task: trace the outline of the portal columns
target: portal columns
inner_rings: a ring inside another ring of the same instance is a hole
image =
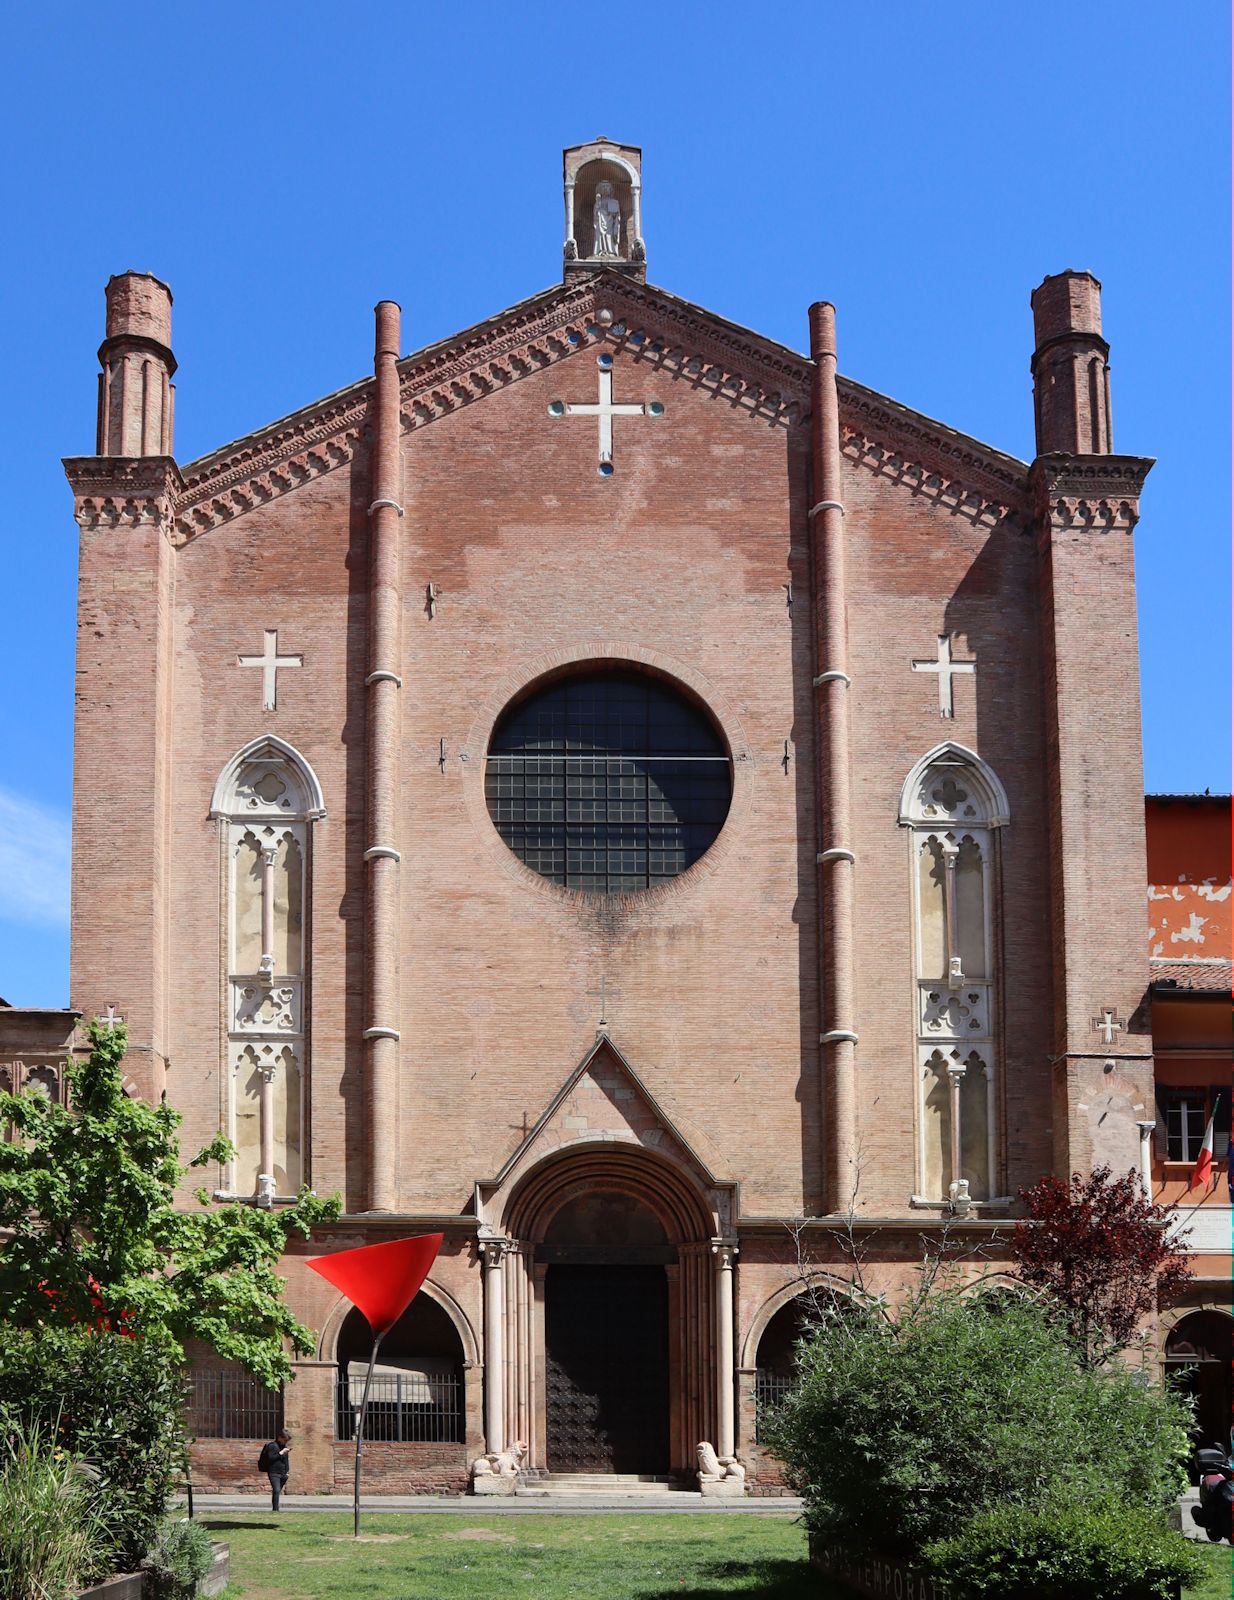
[[[713,1243],[711,1247],[715,1273],[717,1431],[716,1450],[720,1459],[733,1456],[735,1451],[734,1283],[734,1268],[738,1247],[733,1241],[721,1240]]]
[[[510,1242],[499,1237],[482,1240],[479,1248],[484,1282],[485,1438],[487,1452],[492,1454],[505,1450],[505,1367],[504,1260]]]

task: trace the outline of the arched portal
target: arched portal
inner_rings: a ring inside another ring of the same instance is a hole
[[[1231,1427],[1231,1360],[1234,1353],[1234,1321],[1228,1313],[1215,1310],[1202,1310],[1183,1316],[1170,1331],[1165,1346],[1165,1366],[1167,1378],[1195,1401],[1195,1440],[1198,1445],[1229,1449]]]
[[[501,1273],[506,1388],[502,1402],[505,1439],[527,1443],[529,1467],[559,1473],[662,1474],[695,1470],[698,1442],[717,1438],[716,1289],[715,1215],[702,1190],[678,1164],[642,1148],[607,1145],[573,1149],[549,1158],[528,1172],[513,1190],[505,1210]]]

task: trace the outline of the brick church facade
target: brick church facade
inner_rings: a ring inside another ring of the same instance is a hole
[[[404,356],[396,305],[377,306],[374,374],[194,463],[174,459],[171,291],[146,274],[109,282],[95,455],[66,461],[81,539],[74,827],[72,1005],[127,1021],[133,1083],[184,1111],[186,1146],[226,1128],[239,1152],[212,1187],[277,1208],[303,1184],[343,1195],[344,1218],[286,1260],[290,1301],[320,1338],[283,1400],[302,1489],[330,1489],[350,1472],[348,1365],[365,1347],[344,1303],[305,1266],[305,1255],[436,1229],[446,1240],[426,1291],[385,1357],[392,1398],[368,1461],[372,1485],[463,1487],[475,1457],[525,1442],[528,1470],[692,1474],[701,1440],[746,1464],[749,1490],[775,1479],[757,1444],[756,1395],[782,1370],[803,1275],[841,1286],[856,1236],[872,1282],[894,1295],[944,1228],[976,1249],[973,1277],[997,1277],[1016,1190],[1048,1171],[1137,1166],[1154,1096],[1144,934],[1145,856],[1132,535],[1149,460],[1113,453],[1098,283],[1084,271],[1047,277],[1033,295],[1037,459],[1023,463],[838,374],[834,308],[802,308],[803,356],[646,283],[639,151],[602,140],[567,151],[563,281],[454,337]],[[201,1480],[251,1477],[250,1449],[207,1417],[196,1457]],[[202,1371],[245,1404],[243,1383],[202,1357]]]

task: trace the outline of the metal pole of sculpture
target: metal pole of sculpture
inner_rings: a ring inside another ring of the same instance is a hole
[[[377,1356],[383,1336],[378,1334],[374,1340],[367,1369],[359,1413],[355,1429],[355,1447],[353,1485],[353,1536],[358,1538],[360,1530],[360,1493],[363,1438],[370,1389]]]
[[[377,1357],[383,1338],[398,1321],[420,1289],[444,1239],[440,1233],[397,1240],[340,1252],[308,1262],[309,1267],[341,1290],[364,1315],[372,1330],[373,1340],[355,1432],[353,1511],[353,1536],[359,1537],[362,1447],[369,1395]]]

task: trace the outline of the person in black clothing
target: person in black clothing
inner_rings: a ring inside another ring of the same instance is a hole
[[[259,1460],[259,1470],[264,1471],[270,1483],[272,1498],[272,1511],[279,1512],[281,1495],[285,1488],[289,1474],[289,1455],[291,1436],[285,1431],[279,1431],[275,1440],[264,1444]]]

